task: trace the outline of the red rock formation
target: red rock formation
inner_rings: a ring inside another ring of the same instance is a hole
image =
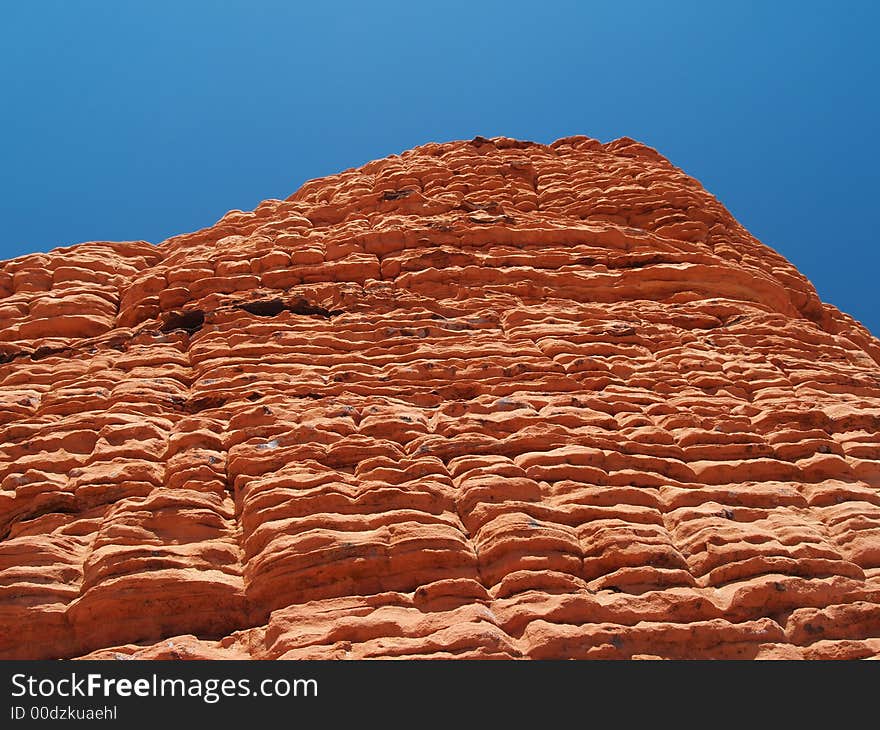
[[[782,257],[757,241],[702,187],[652,150],[626,138],[604,144],[578,136],[548,146],[502,139],[429,145],[307,184],[290,198],[227,214],[215,226],[159,244],[94,242],[10,260],[0,273],[0,657],[33,658],[82,656],[312,658],[351,657],[862,657],[880,654],[880,344],[857,322],[819,300],[812,286]]]

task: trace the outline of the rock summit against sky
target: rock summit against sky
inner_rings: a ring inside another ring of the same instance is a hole
[[[286,201],[266,200],[252,212],[231,211],[212,227],[153,244],[92,242],[0,263],[0,658],[350,658],[381,657],[496,658],[854,658],[880,655],[880,342],[853,319],[819,300],[812,285],[785,259],[752,237],[701,185],[646,146],[625,138],[608,143],[572,136],[548,146],[502,138],[428,145],[306,184]]]

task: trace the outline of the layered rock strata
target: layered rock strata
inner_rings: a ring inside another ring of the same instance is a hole
[[[756,240],[700,185],[651,149],[626,138],[607,143],[574,136],[547,146],[501,138],[428,145],[306,184],[287,200],[266,200],[252,212],[231,211],[212,227],[161,242],[93,242],[7,261],[0,266],[0,658],[288,658],[434,657],[439,658],[854,658],[880,655],[880,342],[853,319],[819,300],[812,285],[782,257]]]

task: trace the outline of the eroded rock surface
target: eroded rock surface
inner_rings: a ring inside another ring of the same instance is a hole
[[[880,655],[880,343],[853,319],[819,300],[811,284],[782,257],[753,238],[701,185],[644,145],[625,139],[605,144],[578,136],[547,146],[502,138],[430,145],[309,183],[285,201],[268,200],[252,212],[232,211],[210,228],[162,242],[88,243],[8,261],[0,269],[0,655],[4,658],[90,657],[197,658],[527,657],[853,658]]]

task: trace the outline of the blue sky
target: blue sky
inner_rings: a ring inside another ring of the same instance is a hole
[[[273,2],[262,0],[228,2],[47,0],[3,4],[0,26],[0,259],[86,240],[146,239],[153,242],[212,224],[229,209],[252,209],[261,199],[286,197],[305,181],[430,141],[504,135],[544,142],[580,133],[606,141],[626,134],[649,144],[704,183],[756,236],[788,257],[829,300],[880,334],[880,308],[873,293],[880,273],[876,215],[880,198],[880,154],[877,137],[880,4],[869,2],[690,2],[416,2]]]

